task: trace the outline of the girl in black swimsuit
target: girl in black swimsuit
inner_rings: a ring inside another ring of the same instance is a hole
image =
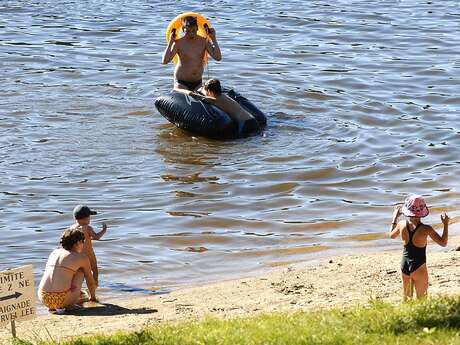
[[[420,218],[427,216],[429,212],[424,200],[421,196],[414,195],[407,198],[403,206],[397,206],[394,208],[392,224],[390,230],[390,237],[393,238],[400,236],[404,245],[403,255],[401,265],[403,285],[404,299],[412,297],[413,293],[413,287],[415,287],[417,298],[422,298],[426,296],[428,287],[428,274],[426,266],[426,248],[428,236],[435,242],[443,247],[447,245],[448,237],[448,226],[449,218],[444,212],[441,216],[441,220],[444,226],[442,236],[439,236],[432,227],[421,222]],[[405,221],[397,221],[401,213],[409,219]]]
[[[426,245],[422,247],[418,247],[413,243],[413,239],[417,230],[423,225],[420,221],[418,224],[413,230],[410,230],[409,221],[406,220],[406,228],[409,238],[404,246],[403,255],[401,265],[401,269],[402,273],[408,276],[415,271],[420,267],[426,263]]]

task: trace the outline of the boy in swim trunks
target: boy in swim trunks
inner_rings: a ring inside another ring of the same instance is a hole
[[[428,287],[428,273],[426,265],[426,249],[428,236],[435,242],[441,246],[446,247],[448,240],[448,228],[449,218],[445,212],[441,216],[441,221],[443,224],[443,232],[441,237],[431,226],[422,223],[420,219],[428,215],[429,211],[422,196],[414,195],[407,198],[403,206],[396,206],[394,209],[392,222],[390,230],[390,237],[393,239],[399,236],[402,240],[404,245],[403,256],[401,264],[404,300],[413,296],[413,287],[415,287],[417,298],[422,298],[426,296]],[[402,213],[409,219],[399,221],[397,220]]]
[[[202,83],[202,77],[204,68],[203,63],[204,53],[208,52],[210,56],[217,61],[222,60],[221,52],[216,37],[216,31],[212,28],[207,29],[210,40],[197,35],[198,27],[197,18],[192,16],[187,16],[182,21],[182,31],[185,33],[183,37],[176,39],[176,32],[173,30],[169,39],[168,44],[163,54],[162,63],[167,65],[177,53],[180,59],[175,68],[174,75],[174,88],[194,91],[201,87]]]
[[[85,236],[83,251],[88,257],[90,261],[91,268],[96,285],[98,285],[98,273],[97,260],[93,248],[92,244],[92,240],[100,240],[107,230],[107,226],[106,223],[102,223],[102,229],[100,232],[96,233],[90,225],[91,219],[91,215],[96,215],[98,212],[91,210],[87,205],[78,205],[74,208],[73,213],[76,223],[71,226],[70,229],[78,229],[82,231]]]

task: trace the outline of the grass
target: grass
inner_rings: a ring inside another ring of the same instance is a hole
[[[162,325],[137,332],[75,339],[58,344],[73,345],[104,345],[191,344],[195,345],[204,344],[234,345],[239,344],[284,344],[288,345],[305,344],[335,344],[339,345],[354,344],[437,344],[460,344],[460,297],[442,297],[395,305],[373,301],[369,307],[360,306],[343,310],[335,309],[311,312],[278,313],[226,320],[211,318],[198,322],[187,322],[171,325]],[[33,343],[18,340],[15,345],[29,345]],[[47,345],[58,343],[44,342],[38,344]]]

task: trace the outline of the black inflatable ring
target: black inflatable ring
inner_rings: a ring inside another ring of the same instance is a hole
[[[242,96],[233,90],[225,90],[223,92],[237,102],[254,117],[254,120],[248,121],[241,125],[232,120],[229,115],[210,103],[198,99],[192,96],[172,90],[168,95],[158,97],[155,101],[155,105],[159,112],[163,116],[177,127],[194,134],[200,136],[215,138],[233,138],[244,137],[256,134],[266,125],[267,119],[264,113],[246,98]]]

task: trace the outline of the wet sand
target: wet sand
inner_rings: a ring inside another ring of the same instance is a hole
[[[87,308],[75,312],[71,315],[42,315],[31,321],[17,322],[17,336],[31,340],[55,340],[83,335],[108,334],[118,331],[127,331],[138,330],[144,327],[185,320],[198,320],[206,316],[229,318],[271,312],[288,312],[335,307],[345,307],[358,304],[367,304],[372,298],[394,303],[401,302],[401,287],[399,265],[402,253],[398,250],[375,253],[364,253],[353,255],[344,255],[321,259],[314,263],[301,263],[287,267],[278,268],[262,276],[228,281],[181,289],[166,295],[154,295],[104,303],[86,303]],[[450,244],[440,251],[428,250],[427,258],[430,277],[429,295],[451,295],[460,293],[460,272],[458,268],[460,261],[460,252],[453,249],[460,244],[460,237],[450,239]],[[0,342],[4,344],[9,336],[9,329],[0,329]]]

